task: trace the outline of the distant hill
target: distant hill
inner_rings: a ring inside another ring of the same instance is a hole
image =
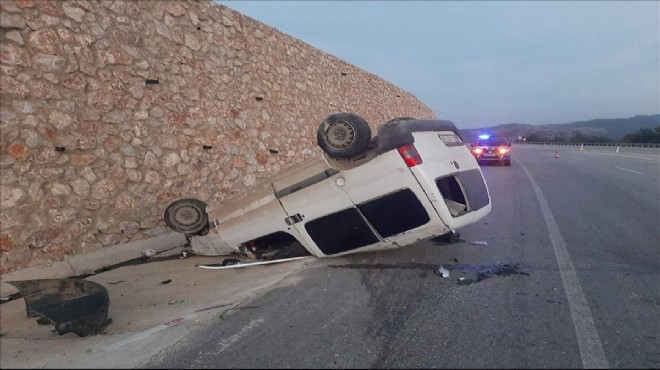
[[[621,140],[624,135],[634,133],[643,128],[654,128],[660,125],[660,114],[655,115],[639,115],[629,118],[603,119],[595,119],[587,121],[578,121],[569,123],[557,124],[534,125],[514,123],[502,124],[495,126],[473,129],[460,130],[466,142],[473,142],[479,134],[484,134],[499,135],[507,137],[512,141],[518,140],[518,137],[533,138],[543,138],[549,141],[556,137],[565,138],[570,138],[577,133],[592,137],[602,137],[617,141]]]

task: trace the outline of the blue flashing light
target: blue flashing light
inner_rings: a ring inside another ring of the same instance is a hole
[[[479,135],[479,137],[478,135],[479,139],[487,139],[491,136],[487,135]]]

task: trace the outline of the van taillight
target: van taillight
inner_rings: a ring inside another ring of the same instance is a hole
[[[422,163],[422,159],[418,152],[413,144],[404,146],[398,148],[399,153],[404,160],[408,167],[413,167],[417,165]]]

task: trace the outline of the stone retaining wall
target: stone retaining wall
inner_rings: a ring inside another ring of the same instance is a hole
[[[161,234],[167,230],[161,216],[166,206],[175,199],[190,197],[216,202],[320,151],[316,144],[316,127],[328,115],[342,111],[355,112],[369,121],[373,128],[396,116],[435,118],[434,112],[412,95],[375,76],[255,20],[210,1],[101,1],[1,0],[0,5],[0,136],[0,274],[131,241]]]

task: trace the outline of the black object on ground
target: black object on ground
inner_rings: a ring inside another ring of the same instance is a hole
[[[529,276],[529,273],[520,270],[519,264],[504,264],[502,265],[488,265],[481,268],[477,270],[472,272],[470,276],[466,277],[462,277],[458,279],[458,285],[469,285],[494,276],[505,276],[517,274],[521,275],[525,275]]]
[[[8,282],[19,290],[26,303],[27,317],[41,317],[37,320],[40,324],[51,323],[55,325],[55,331],[60,335],[72,332],[81,337],[100,333],[112,320],[107,318],[109,307],[109,297],[106,288],[95,282],[79,279],[38,279],[34,280],[12,281]]]
[[[224,259],[221,265],[224,266],[234,265],[239,264],[241,263],[239,259],[233,258],[226,258],[228,259]]]
[[[429,239],[437,243],[438,244],[450,244],[457,243],[463,241],[465,241],[460,239],[460,233],[455,232],[451,232],[446,234],[445,234]]]

